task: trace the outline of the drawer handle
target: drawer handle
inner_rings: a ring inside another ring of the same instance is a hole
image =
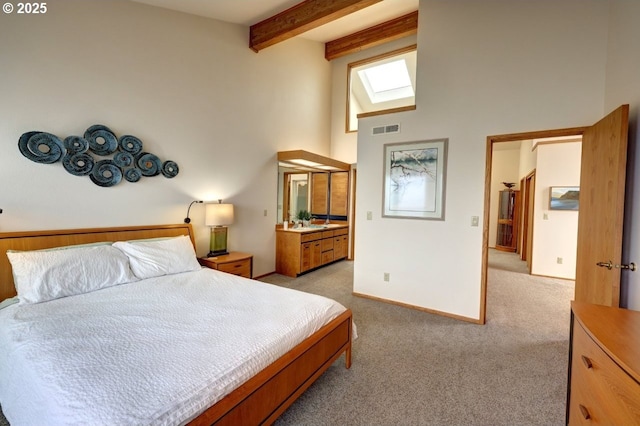
[[[580,403],[579,408],[581,413],[584,419],[586,420],[590,419],[590,415],[588,409],[582,405]]]
[[[593,366],[593,365],[590,359],[587,357],[583,355],[581,357],[583,362],[587,369],[591,369]]]

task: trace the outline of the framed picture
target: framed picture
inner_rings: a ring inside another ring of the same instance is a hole
[[[401,143],[384,144],[383,217],[409,218],[418,219],[444,220],[444,201],[448,139],[433,140]]]
[[[579,210],[579,202],[580,188],[576,186],[552,186],[550,189],[550,198],[549,210],[570,210],[575,211]]]

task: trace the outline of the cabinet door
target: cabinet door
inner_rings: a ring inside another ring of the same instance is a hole
[[[310,213],[313,215],[328,215],[328,203],[329,181],[329,173],[312,173],[311,194],[311,209]]]
[[[343,236],[339,236],[334,238],[334,247],[333,245],[334,252],[334,258],[337,259],[344,257],[343,250],[344,250],[343,245]]]
[[[330,191],[330,215],[335,216],[347,216],[348,212],[348,194],[349,172],[331,172]]]
[[[312,242],[311,253],[311,268],[315,268],[321,265],[322,263],[322,245],[321,240],[317,240],[317,241]]]
[[[311,264],[312,256],[312,242],[302,243],[300,248],[301,252],[301,257],[300,272],[306,271],[312,268]]]

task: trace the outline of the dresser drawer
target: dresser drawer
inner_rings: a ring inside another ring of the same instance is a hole
[[[573,340],[571,382],[571,391],[569,409],[569,425],[587,424],[592,425],[621,425],[640,424],[640,385],[612,360],[585,331],[579,322],[575,321],[573,331]]]
[[[244,260],[226,263],[219,264],[217,269],[221,271],[250,278],[251,272],[251,261],[248,259]]]

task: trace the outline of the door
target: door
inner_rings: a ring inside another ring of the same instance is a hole
[[[522,260],[526,260],[529,274],[531,274],[532,266],[531,261],[533,250],[533,232],[534,216],[533,216],[535,201],[535,170],[525,178],[525,207],[523,229],[524,233],[523,242],[523,247]]]
[[[626,167],[629,105],[623,105],[586,130],[583,135],[582,150],[577,250],[575,292],[575,300],[610,306],[619,306],[620,292],[620,267],[621,259]]]

